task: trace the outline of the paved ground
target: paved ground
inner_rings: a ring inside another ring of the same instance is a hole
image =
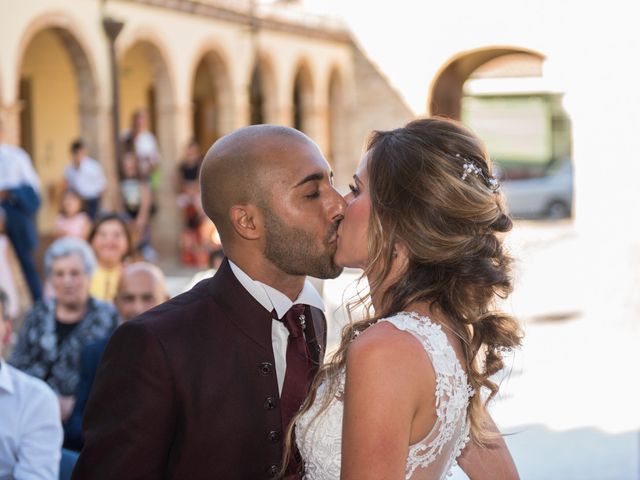
[[[637,369],[640,364],[640,293],[636,291],[640,285],[640,246],[622,242],[613,235],[606,236],[579,234],[570,222],[522,222],[517,225],[509,239],[510,249],[518,260],[515,276],[517,289],[504,307],[520,318],[526,335],[523,347],[510,358],[508,373],[501,379],[501,394],[490,410],[503,432],[524,480],[640,480],[640,394],[637,387]],[[352,284],[357,272],[346,272],[340,278],[320,285],[335,326],[345,319],[338,305],[354,291]],[[193,271],[183,270],[170,277],[170,288],[174,294],[184,287]],[[330,342],[337,342],[339,328],[330,329]],[[457,469],[452,479],[466,479],[465,475]]]

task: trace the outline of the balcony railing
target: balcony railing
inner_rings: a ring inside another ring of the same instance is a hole
[[[311,12],[302,5],[294,2],[247,0],[131,0],[132,2],[172,9],[199,15],[210,16],[243,23],[249,23],[254,17],[258,20],[258,24],[267,28],[275,28],[282,27],[286,30],[296,30],[300,29],[316,31],[329,35],[335,35],[346,39],[349,35],[347,26],[339,17]]]

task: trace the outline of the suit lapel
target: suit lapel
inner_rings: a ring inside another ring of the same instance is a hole
[[[210,286],[210,292],[224,311],[228,320],[261,347],[269,352],[272,352],[271,331],[271,313],[264,308],[238,281],[232,271],[226,257],[212,280]]]
[[[210,293],[215,297],[217,302],[224,310],[229,321],[261,347],[272,353],[271,326],[272,316],[238,281],[232,271],[226,257],[210,284]],[[326,345],[326,320],[322,311],[314,307],[309,307],[312,321],[308,323],[306,340],[312,359],[317,366],[323,362]]]

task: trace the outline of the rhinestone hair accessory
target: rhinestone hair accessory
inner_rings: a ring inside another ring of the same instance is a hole
[[[481,168],[477,164],[465,157],[463,157],[457,152],[456,157],[464,160],[463,169],[462,173],[460,177],[462,181],[466,180],[468,176],[472,175],[481,178],[485,184],[492,192],[497,193],[500,188],[499,182],[492,176],[485,176]]]

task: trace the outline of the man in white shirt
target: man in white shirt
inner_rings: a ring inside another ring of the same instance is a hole
[[[0,478],[58,480],[63,434],[58,401],[55,394],[46,383],[13,368],[2,360],[2,350],[9,345],[12,329],[11,322],[6,313],[6,295],[0,289]]]
[[[41,283],[33,256],[38,243],[38,234],[36,226],[36,214],[41,204],[40,193],[40,181],[29,156],[24,150],[16,146],[4,143],[2,123],[0,121],[0,205],[6,212],[6,230],[19,262],[34,301],[38,301],[42,297]]]
[[[101,165],[98,161],[87,156],[85,147],[83,141],[79,139],[72,143],[71,148],[71,163],[64,169],[64,176],[67,187],[77,192],[85,202],[85,207],[89,216],[93,220],[96,216],[99,210],[101,197],[106,187],[106,179]]]

